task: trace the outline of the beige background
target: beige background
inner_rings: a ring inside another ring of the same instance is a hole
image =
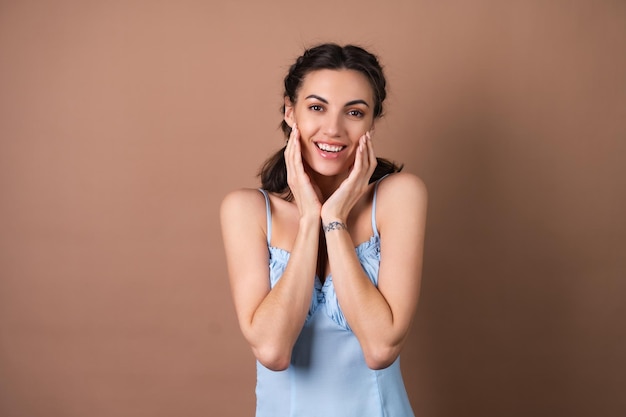
[[[481,0],[317,2],[279,1],[4,1],[0,2],[0,415],[4,417],[197,416],[251,416],[254,408],[254,360],[235,323],[225,271],[217,214],[220,200],[229,189],[257,185],[255,174],[263,160],[283,143],[279,130],[282,76],[303,47],[321,41],[356,42],[374,50],[385,64],[391,90],[385,119],[377,126],[377,154],[402,162],[427,182],[430,198],[422,298],[415,324],[403,355],[403,369],[410,398],[418,417],[619,416],[626,415],[626,332],[624,328],[626,281],[626,3],[622,1]]]

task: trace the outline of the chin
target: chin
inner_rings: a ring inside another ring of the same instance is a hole
[[[331,163],[323,161],[316,163],[310,165],[311,170],[320,175],[330,177],[348,173],[350,167],[345,167],[343,164]]]

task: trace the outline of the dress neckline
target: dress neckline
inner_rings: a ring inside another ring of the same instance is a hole
[[[364,241],[359,244],[354,248],[360,260],[362,254],[366,248],[376,243],[377,240],[379,240],[379,236],[373,234],[368,240]],[[315,278],[316,282],[323,287],[327,286],[328,283],[332,282],[332,273],[328,273],[323,282],[322,281],[318,274],[315,274]],[[284,257],[288,259],[291,253],[291,252],[285,249],[275,246],[268,245],[268,249],[271,251],[275,251],[281,253]]]

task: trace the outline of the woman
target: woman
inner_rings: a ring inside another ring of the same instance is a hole
[[[405,417],[413,415],[402,380],[398,359],[416,309],[420,285],[426,206],[426,189],[421,181],[388,161],[376,158],[372,144],[372,133],[376,120],[381,117],[386,84],[382,69],[376,57],[360,47],[324,44],[307,50],[291,67],[285,79],[283,130],[288,138],[286,146],[266,162],[261,172],[262,190],[236,190],[225,197],[221,209],[222,230],[233,297],[241,329],[257,360],[257,417],[271,416],[358,417],[378,416]]]

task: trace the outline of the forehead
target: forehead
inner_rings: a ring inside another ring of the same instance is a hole
[[[300,97],[306,97],[311,94],[320,96],[330,101],[342,101],[346,102],[358,99],[362,99],[372,104],[373,90],[366,76],[358,71],[345,69],[336,70],[326,69],[312,71],[306,75],[301,86],[299,93]]]

